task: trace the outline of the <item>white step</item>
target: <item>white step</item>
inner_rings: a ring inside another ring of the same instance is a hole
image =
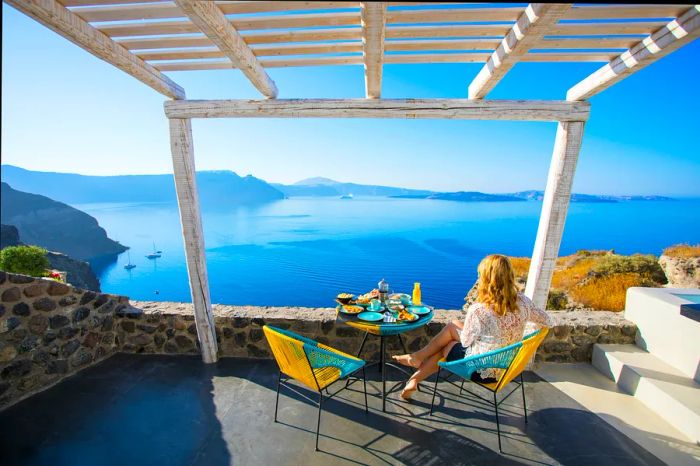
[[[540,363],[534,371],[545,380],[597,416],[667,464],[676,466],[700,464],[700,447],[633,396],[624,393],[614,382],[603,375],[588,363],[565,364],[561,363]]]
[[[595,344],[593,351],[593,364],[598,370],[611,379],[624,391],[632,395],[665,420],[696,443],[700,443],[700,384],[683,373],[650,353],[632,345],[619,345]]]

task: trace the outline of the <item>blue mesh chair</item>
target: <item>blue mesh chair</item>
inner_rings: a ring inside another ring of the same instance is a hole
[[[441,378],[441,371],[445,370],[449,374],[443,380],[456,386],[456,384],[447,379],[453,374],[461,378],[460,393],[465,390],[476,397],[493,405],[495,412],[497,427],[499,451],[502,452],[498,406],[520,387],[522,391],[523,405],[525,421],[527,424],[527,413],[522,373],[548,332],[548,328],[543,328],[527,336],[521,341],[487,353],[470,356],[451,362],[440,361],[431,404],[430,414],[433,414],[435,399],[437,392],[438,382]],[[464,381],[470,381],[473,373],[486,369],[503,369],[499,379],[491,383],[484,383],[474,382],[493,393],[493,401],[487,399],[464,388]],[[517,377],[519,377],[519,381],[515,381],[516,387],[498,402],[496,394]]]

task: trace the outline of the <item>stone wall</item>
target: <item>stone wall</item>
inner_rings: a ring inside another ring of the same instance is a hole
[[[55,281],[0,272],[0,409],[54,384],[70,374],[106,358],[116,352],[173,354],[195,354],[199,353],[192,304],[166,302],[129,302],[128,298],[82,290]],[[262,328],[266,324],[291,330],[346,352],[355,354],[365,334],[344,324],[337,324],[335,310],[330,308],[264,307],[215,305],[213,309],[220,357],[271,358]],[[633,343],[636,327],[619,313],[580,311],[554,311],[556,324],[539,350],[536,360],[556,362],[591,361],[593,343]],[[433,321],[423,328],[403,335],[408,352],[424,346],[450,320],[463,318],[461,311],[436,310]],[[366,344],[362,357],[370,360],[378,358],[379,340],[371,335]],[[398,338],[388,338],[388,349],[393,352],[402,351]]]
[[[69,375],[107,357],[118,350],[114,330],[114,312],[128,306],[128,298],[81,290],[52,280],[0,272],[0,409],[54,384]]]
[[[271,357],[262,329],[263,325],[268,324],[293,331],[338,349],[354,354],[361,344],[363,333],[346,325],[336,323],[336,314],[334,308],[264,307],[213,305],[220,357],[235,357],[267,358]],[[196,329],[191,304],[160,302],[132,302],[132,306],[119,312],[116,330],[122,351],[141,353],[187,354],[198,352],[197,347]],[[552,311],[556,323],[537,353],[537,360],[551,362],[576,362],[591,361],[593,343],[634,343],[636,327],[619,313],[596,311]],[[408,351],[414,351],[426,344],[448,321],[464,317],[461,312],[446,310],[436,310],[434,320],[422,329],[413,331],[403,335]],[[377,359],[379,347],[378,340],[370,336],[362,356],[366,359]],[[397,338],[389,338],[388,349],[396,351],[401,348]]]

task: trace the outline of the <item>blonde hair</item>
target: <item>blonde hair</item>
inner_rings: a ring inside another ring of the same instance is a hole
[[[494,312],[499,316],[503,316],[508,312],[514,312],[517,308],[517,291],[514,273],[510,260],[505,256],[497,254],[493,254],[486,257],[481,261],[478,267],[478,285],[477,289],[478,301],[484,304],[492,306]]]

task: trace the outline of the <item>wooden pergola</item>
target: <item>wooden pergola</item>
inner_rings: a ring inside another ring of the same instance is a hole
[[[539,225],[525,292],[539,306],[545,305],[564,227],[583,131],[590,110],[587,99],[700,36],[700,5],[618,5],[528,4],[504,7],[497,4],[378,2],[347,2],[147,0],[3,0],[99,58],[128,73],[172,100],[165,101],[165,112],[170,122],[171,151],[195,318],[203,359],[207,364],[217,361],[217,346],[209,291],[201,217],[195,174],[191,118],[374,118],[551,121],[558,124]],[[465,99],[381,99],[383,65],[401,63],[484,63],[470,83],[465,75]],[[488,94],[517,62],[602,62],[602,67],[569,89],[565,100],[485,100]],[[326,65],[364,65],[365,99],[319,100],[279,100],[277,86],[267,73],[267,68]],[[186,100],[184,89],[163,73],[173,71],[240,69],[265,100]]]

